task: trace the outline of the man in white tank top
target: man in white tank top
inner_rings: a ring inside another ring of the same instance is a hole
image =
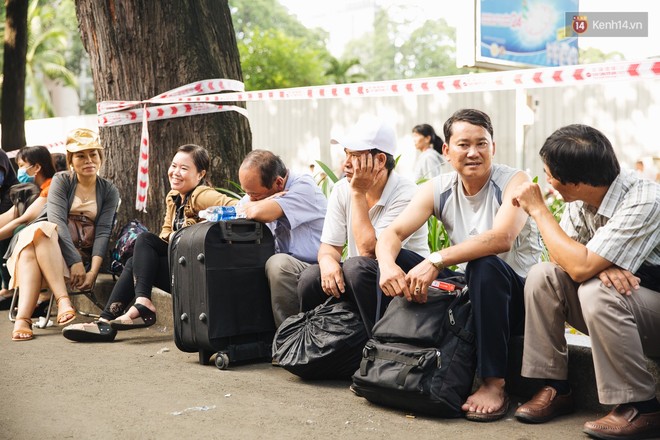
[[[517,187],[530,180],[525,172],[492,163],[495,147],[490,117],[479,110],[464,109],[456,112],[445,122],[443,154],[455,171],[438,176],[422,185],[408,207],[380,236],[376,248],[382,292],[388,296],[405,296],[409,301],[426,302],[428,287],[434,279],[456,274],[445,267],[458,265],[466,277],[475,319],[477,350],[477,374],[482,380],[482,385],[466,401],[463,408],[469,420],[487,422],[503,418],[508,410],[509,400],[504,388],[507,371],[508,343],[510,335],[522,333],[524,322],[523,290],[527,270],[540,259],[541,245],[537,229],[524,210],[510,204],[511,196]],[[401,243],[424,223],[434,214],[445,226],[452,245],[425,258],[401,248]]]

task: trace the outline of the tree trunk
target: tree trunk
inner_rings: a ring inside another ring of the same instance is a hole
[[[112,100],[144,100],[192,82],[213,78],[243,79],[229,6],[227,0],[76,0],[76,9],[83,43],[90,57],[97,102]],[[230,187],[228,180],[237,181],[238,168],[243,158],[251,150],[251,135],[247,118],[235,112],[208,114],[149,122],[150,144],[148,214],[138,213],[135,209],[138,152],[141,134],[141,123],[100,129],[101,142],[105,148],[106,161],[101,173],[116,184],[122,197],[118,225],[124,224],[128,219],[137,217],[153,231],[160,232],[165,210],[165,197],[170,188],[167,171],[175,151],[180,145],[192,143],[206,147],[211,157],[210,181],[217,187]]]
[[[26,145],[24,124],[25,118],[25,87],[27,40],[27,24],[28,0],[6,0],[6,18],[4,42],[4,56],[1,112],[0,123],[2,127],[2,134],[1,145],[3,150],[9,151],[18,149]]]

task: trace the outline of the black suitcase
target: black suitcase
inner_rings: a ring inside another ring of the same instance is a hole
[[[270,301],[270,293],[265,271],[266,260],[274,254],[274,241],[270,230],[265,224],[244,219],[215,222],[204,222],[184,228],[174,233],[169,246],[169,259],[173,305],[175,344],[183,352],[198,352],[200,364],[209,364],[212,354],[217,353],[215,364],[220,369],[226,368],[229,363],[260,359],[270,359],[275,328]]]

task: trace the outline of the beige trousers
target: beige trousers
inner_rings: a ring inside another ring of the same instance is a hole
[[[287,254],[281,253],[277,253],[268,259],[266,263],[265,270],[269,284],[271,296],[271,302],[274,320],[276,327],[279,327],[285,319],[300,312],[300,303],[297,292],[298,279],[302,271],[311,264],[299,260]]]
[[[630,296],[621,295],[612,288],[605,287],[597,277],[581,284],[574,282],[563,269],[552,263],[539,263],[530,270],[525,285],[525,304],[526,318],[522,375],[526,377],[566,380],[568,372],[568,351],[565,336],[565,321],[581,332],[590,335],[596,380],[600,402],[604,404],[616,404],[647,400],[655,397],[656,387],[654,378],[648,370],[644,354],[653,357],[660,357],[660,292],[641,287]]]

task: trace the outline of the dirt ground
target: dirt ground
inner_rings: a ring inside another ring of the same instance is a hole
[[[114,343],[88,344],[70,342],[62,337],[59,328],[35,329],[35,340],[24,342],[11,342],[11,325],[3,311],[0,320],[0,357],[1,361],[0,392],[2,403],[0,414],[0,439],[176,439],[180,438],[241,439],[415,439],[571,439],[588,438],[581,431],[584,422],[602,416],[594,413],[580,413],[541,425],[523,425],[513,418],[513,407],[506,419],[491,424],[482,424],[462,420],[445,420],[407,415],[403,412],[374,405],[348,391],[349,381],[305,382],[281,368],[262,363],[234,366],[222,371],[212,366],[199,366],[197,355],[180,352],[175,346],[171,329],[157,328],[121,332]]]

